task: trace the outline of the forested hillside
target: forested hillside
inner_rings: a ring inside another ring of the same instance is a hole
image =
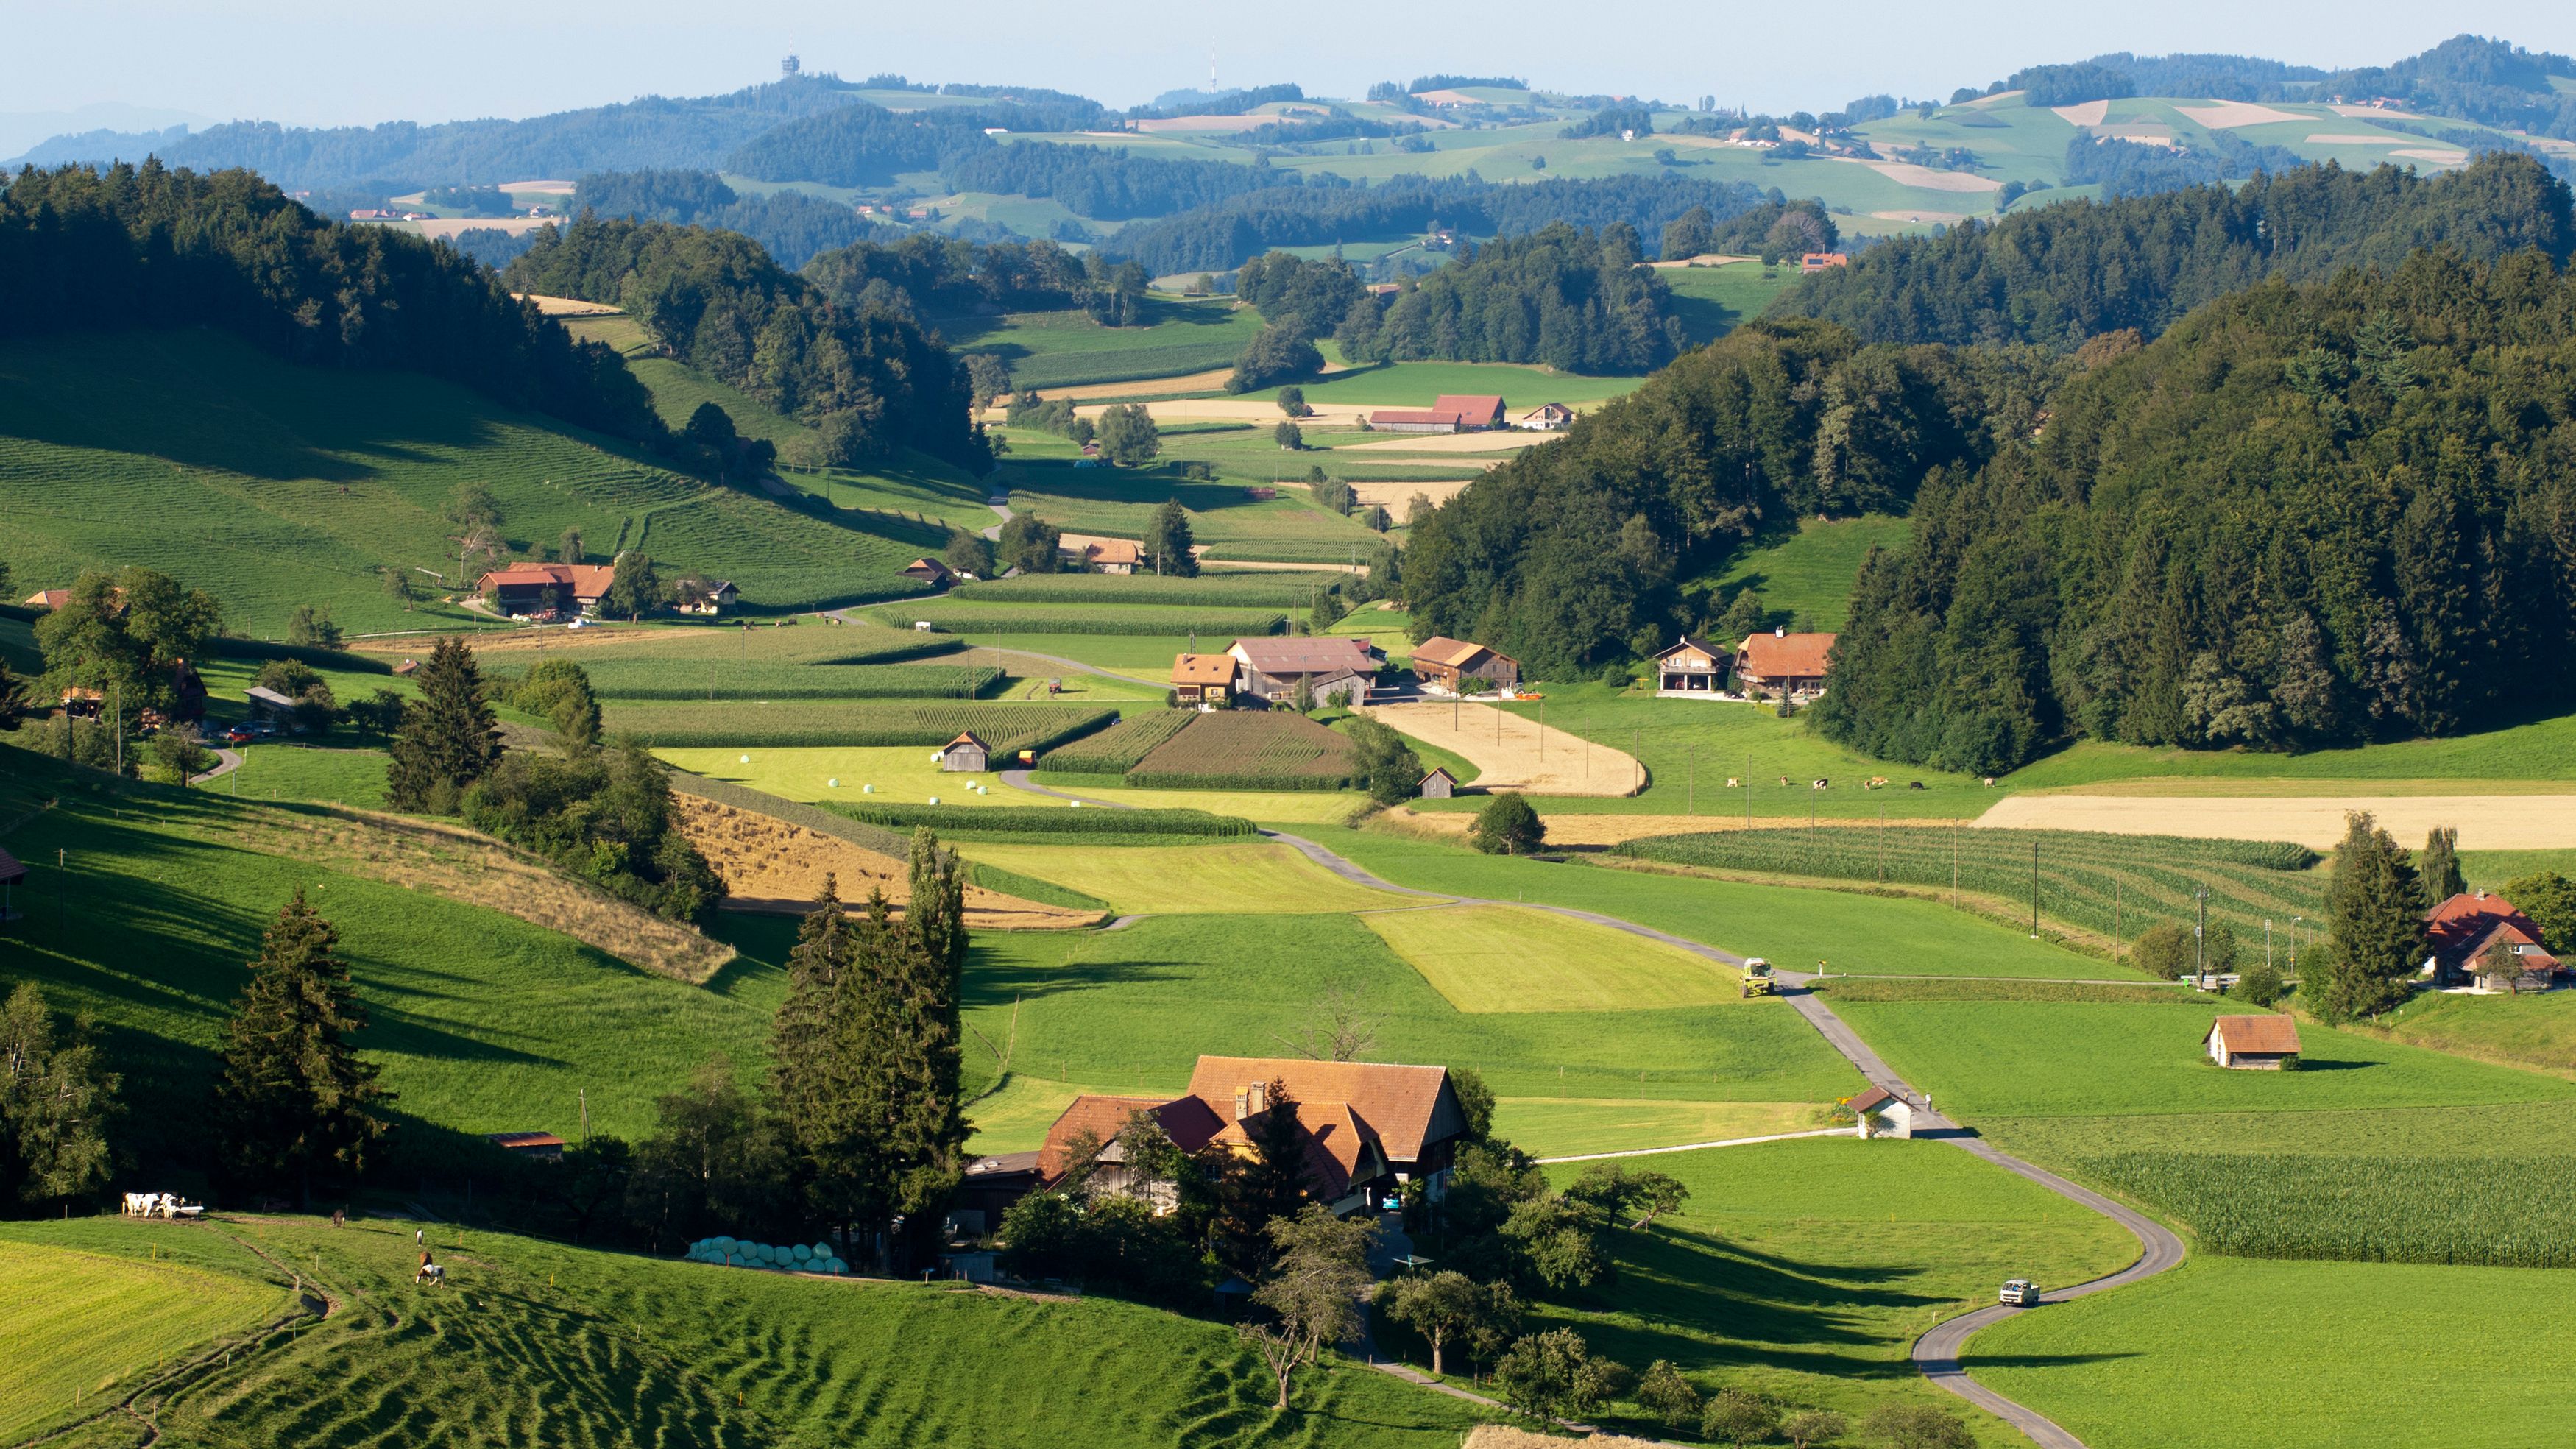
[[[0,196],[0,335],[202,325],[230,331],[288,360],[320,366],[414,370],[460,382],[512,406],[540,410],[618,438],[660,446],[666,433],[645,392],[611,349],[576,343],[561,327],[510,296],[478,265],[411,235],[321,221],[267,182],[240,170],[204,175],[149,163],[94,172],[81,166],[21,173]]]
[[[1127,226],[1103,249],[1140,262],[1156,275],[1228,269],[1274,248],[1321,245],[1423,233],[1438,224],[1482,236],[1518,236],[1557,222],[1595,229],[1622,222],[1650,237],[1697,207],[1723,222],[1785,201],[1781,194],[1740,183],[1712,182],[1665,174],[1501,184],[1470,177],[1443,179],[1403,176],[1367,188],[1274,187],[1186,213]]]
[[[1503,238],[1467,252],[1396,296],[1383,312],[1336,334],[1351,361],[1442,359],[1540,364],[1577,373],[1637,373],[1660,367],[1680,351],[1686,339],[1662,276],[1644,266],[1638,235],[1623,223],[1595,233],[1559,223],[1522,238]]]
[[[1542,677],[1564,677],[1660,649],[1676,628],[1698,628],[1676,585],[1769,522],[1822,512],[1839,516],[1903,509],[1927,470],[1975,469],[2007,439],[2028,433],[2063,363],[2038,350],[1863,347],[1848,331],[1824,323],[1756,323],[1675,362],[1636,391],[1579,420],[1564,440],[1531,450],[1487,474],[1415,527],[1403,566],[1414,629],[1493,643]]]
[[[2058,393],[2037,442],[2010,447],[1981,470],[1947,469],[1928,479],[1916,501],[1913,546],[1865,567],[1817,722],[1831,736],[1882,756],[1999,773],[2069,734],[2161,746],[2284,748],[2461,731],[2566,703],[2576,676],[2576,282],[2531,252],[2489,266],[2424,252],[2384,276],[2355,272],[2303,288],[2275,282],[2209,305],[2153,345],[2089,372]]]
[[[946,350],[913,321],[890,310],[837,306],[815,286],[781,267],[752,241],[732,232],[584,217],[563,228],[548,228],[505,275],[514,290],[575,297],[619,306],[639,319],[674,356],[819,429],[826,463],[857,464],[909,447],[981,470],[987,457],[967,417],[968,379]]]
[[[2393,268],[2418,248],[2449,246],[2472,260],[2489,261],[2532,247],[2563,263],[2576,248],[2568,191],[2529,158],[2497,154],[2459,172],[2429,178],[2388,166],[2357,173],[2329,165],[2258,176],[2241,188],[2207,185],[2111,203],[2075,201],[2016,213],[1992,225],[1962,225],[1940,236],[1899,238],[1855,256],[1850,265],[1808,277],[1774,312],[1836,321],[1871,342],[2030,343],[2070,350],[2090,337],[2127,328],[2154,338],[2195,307],[2266,278],[2311,281],[2352,266]]]
[[[2576,58],[2545,52],[2527,51],[2503,41],[2463,33],[2425,52],[2388,66],[2345,71],[2326,78],[2319,90],[2358,97],[2386,95],[2402,99],[2413,109],[2565,139],[2576,139],[2576,90],[2563,90],[2552,84],[2552,77],[2576,80]]]
[[[647,170],[589,173],[578,180],[570,213],[591,212],[601,217],[699,226],[742,233],[760,244],[783,267],[799,269],[816,253],[886,236],[894,231],[871,222],[848,206],[787,189],[765,194],[740,194],[711,170]]]

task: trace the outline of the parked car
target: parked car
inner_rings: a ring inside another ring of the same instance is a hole
[[[245,745],[257,738],[257,733],[250,724],[236,724],[224,731],[222,738],[227,744],[235,746]]]
[[[2004,1306],[2029,1307],[2038,1306],[2042,1300],[2041,1288],[2029,1279],[2015,1278],[2007,1281],[2002,1287],[1999,1300]]]

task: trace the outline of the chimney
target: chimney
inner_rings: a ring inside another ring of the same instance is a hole
[[[1251,1115],[1248,1092],[1240,1089],[1234,1095],[1234,1120],[1239,1122]]]
[[[1257,1081],[1249,1085],[1247,1091],[1251,1114],[1258,1114],[1267,1110],[1267,1094],[1266,1083]]]
[[[1775,638],[1785,638],[1786,632],[1785,626],[1775,626]]]

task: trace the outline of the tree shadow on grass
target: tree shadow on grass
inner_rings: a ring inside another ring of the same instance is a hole
[[[1010,1005],[1014,1000],[1031,1001],[1051,996],[1122,986],[1191,980],[1200,974],[1195,962],[1079,959],[1052,966],[1024,963],[992,963],[969,966],[961,1003],[968,1009]]]

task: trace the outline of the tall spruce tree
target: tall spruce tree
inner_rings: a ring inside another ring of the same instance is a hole
[[[1230,1267],[1248,1277],[1257,1277],[1271,1263],[1273,1251],[1268,1228],[1273,1221],[1293,1217],[1307,1199],[1305,1135],[1298,1117],[1298,1103],[1282,1079],[1273,1079],[1262,1087],[1263,1110],[1243,1124],[1254,1151],[1228,1178],[1218,1231],[1221,1253]]]
[[[465,789],[492,769],[503,753],[475,658],[462,641],[452,637],[440,640],[416,677],[420,698],[405,711],[403,723],[390,743],[387,798],[394,809],[439,814],[455,814]]]
[[[215,1091],[220,1149],[225,1173],[245,1185],[270,1186],[292,1182],[307,1205],[316,1170],[349,1178],[362,1175],[371,1162],[371,1150],[389,1128],[376,1109],[394,1095],[376,1085],[377,1066],[360,1060],[348,1036],[366,1025],[367,1013],[354,994],[348,964],[334,955],[336,930],[307,904],[300,886],[265,934],[262,952],[224,1030],[223,1069]]]
[[[2408,979],[2419,969],[2426,953],[2422,881],[2403,851],[2367,811],[2349,814],[2347,834],[2336,852],[2328,900],[2330,959],[2324,991],[2313,1007],[2330,1022],[2383,1012],[2405,999]]]
[[[879,968],[887,993],[876,1018],[884,1029],[886,1156],[895,1212],[904,1218],[905,1238],[915,1249],[926,1246],[962,1176],[966,1127],[962,1112],[960,999],[968,938],[964,917],[964,865],[955,853],[941,849],[933,832],[921,828],[912,839],[908,904],[902,925],[879,935]]]
[[[812,1217],[846,1234],[855,1223],[873,1220],[884,1196],[878,1139],[862,1113],[863,1031],[855,1016],[866,1005],[867,985],[861,977],[861,934],[851,923],[829,875],[789,957],[789,990],[774,1022],[771,1106],[784,1135],[796,1192]]]
[[[2429,831],[2426,846],[2415,864],[2422,883],[2424,904],[2428,911],[2455,895],[2465,893],[2467,887],[2457,856],[2457,828],[2437,825]]]

